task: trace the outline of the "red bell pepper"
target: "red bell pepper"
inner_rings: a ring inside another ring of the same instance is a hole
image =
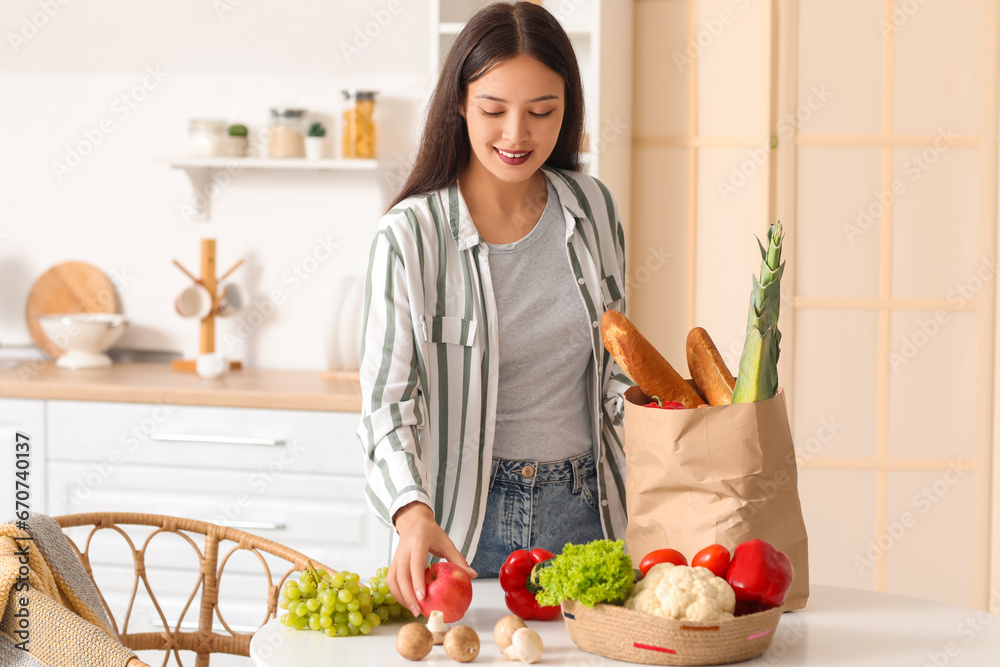
[[[782,604],[790,588],[794,575],[792,564],[787,556],[765,540],[755,539],[738,544],[734,550],[725,578],[735,592],[737,604],[737,615],[777,607]]]
[[[499,571],[499,579],[501,587],[505,592],[505,603],[511,612],[525,620],[533,619],[548,620],[555,618],[561,614],[560,606],[543,606],[536,601],[535,594],[542,589],[537,584],[537,578],[532,575],[536,565],[554,557],[552,553],[544,549],[534,549],[530,551],[524,550],[516,550],[511,553]]]
[[[651,407],[674,410],[675,409],[684,409],[684,405],[680,402],[676,401],[664,401],[659,397],[654,395],[651,402],[644,405],[644,407]]]

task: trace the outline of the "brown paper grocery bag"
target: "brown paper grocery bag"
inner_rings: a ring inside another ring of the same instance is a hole
[[[701,549],[716,542],[731,549],[739,543],[757,538],[766,540],[788,555],[796,572],[785,604],[789,610],[804,608],[809,595],[807,537],[798,494],[795,454],[782,390],[773,398],[759,402],[679,410],[666,410],[642,407],[650,400],[635,386],[626,391],[624,430],[628,521],[625,541],[636,568],[644,555],[658,548],[674,548],[690,559]]]

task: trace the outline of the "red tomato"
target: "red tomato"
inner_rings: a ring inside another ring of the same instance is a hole
[[[714,544],[703,549],[696,554],[691,562],[691,566],[701,566],[711,571],[718,577],[725,578],[731,557],[730,551],[722,545]]]
[[[640,570],[643,576],[655,565],[662,563],[671,563],[675,565],[687,565],[688,561],[683,554],[676,550],[667,548],[652,551],[643,558],[640,564]]]

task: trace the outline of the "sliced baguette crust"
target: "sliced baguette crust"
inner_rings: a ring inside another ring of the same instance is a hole
[[[686,344],[688,366],[693,381],[701,395],[713,406],[731,404],[735,383],[735,379],[730,372],[714,343],[705,329],[697,326],[689,332]]]
[[[664,401],[678,401],[688,409],[706,405],[705,401],[697,393],[623,314],[614,310],[607,310],[601,319],[601,334],[605,346],[623,370],[647,396],[657,396]]]

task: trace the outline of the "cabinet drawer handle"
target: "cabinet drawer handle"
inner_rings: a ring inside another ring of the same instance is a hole
[[[247,445],[278,446],[285,446],[286,440],[282,438],[253,438],[233,436],[194,435],[180,434],[152,434],[152,439],[157,441],[166,442],[179,442],[188,443],[192,442]]]
[[[211,520],[207,522],[222,527],[227,527],[245,530],[283,530],[287,529],[287,523],[269,522],[239,521],[215,520]]]

